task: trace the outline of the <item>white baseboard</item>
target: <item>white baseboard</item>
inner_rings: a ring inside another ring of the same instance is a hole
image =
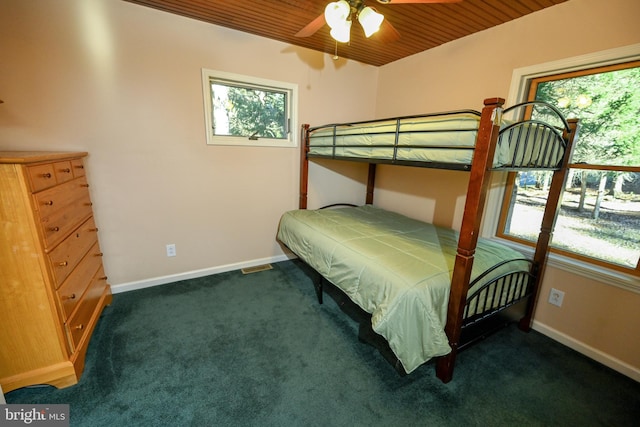
[[[275,263],[291,259],[285,254],[279,256],[260,259],[231,264],[175,274],[119,284],[111,284],[111,290],[113,294],[137,290],[184,280],[202,277],[210,275],[217,274],[270,263]]]
[[[546,325],[534,320],[532,326],[533,329],[590,358],[636,381],[640,382],[640,368],[632,366],[601,351],[575,339]]]

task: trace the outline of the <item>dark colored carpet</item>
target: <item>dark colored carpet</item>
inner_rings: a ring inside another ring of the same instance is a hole
[[[319,306],[306,270],[294,260],[275,264],[273,270],[244,275],[237,271],[116,295],[97,326],[88,351],[85,372],[79,384],[63,390],[47,387],[21,389],[6,394],[7,403],[70,403],[71,426],[501,426],[633,426],[640,420],[640,384],[592,361],[538,333],[523,333],[514,327],[503,330],[460,354],[453,381],[445,386],[435,376],[433,364],[426,364],[407,377],[399,377],[375,349],[357,341],[357,326],[329,297]]]

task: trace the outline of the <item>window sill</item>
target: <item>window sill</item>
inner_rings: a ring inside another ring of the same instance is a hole
[[[607,285],[612,285],[636,293],[640,293],[640,278],[635,276],[591,264],[554,253],[550,253],[548,258],[547,265],[556,268],[592,279]],[[519,251],[531,259],[534,254],[534,248],[529,246],[496,237],[490,239]]]
[[[248,138],[239,138],[227,137],[211,136],[210,138],[211,142],[207,141],[207,146],[244,147],[250,146],[253,147],[270,147],[293,148],[297,148],[298,145],[296,140],[281,140],[265,139],[251,140]]]

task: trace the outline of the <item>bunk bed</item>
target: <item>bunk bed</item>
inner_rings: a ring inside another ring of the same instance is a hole
[[[485,99],[482,111],[468,110],[353,123],[334,124],[316,127],[302,125],[299,209],[284,213],[280,222],[276,238],[316,273],[315,285],[318,298],[322,304],[323,284],[327,282],[343,296],[340,303],[348,302],[365,315],[360,325],[360,338],[377,346],[400,374],[408,374],[432,358],[436,358],[436,375],[445,383],[451,381],[457,353],[487,332],[483,325],[493,325],[509,308],[517,304],[525,307],[519,322],[520,329],[529,330],[561,194],[566,179],[568,163],[577,131],[577,120],[566,120],[555,107],[541,102],[527,102],[505,109],[501,98]],[[459,231],[445,229],[373,206],[376,167],[380,164],[460,170],[470,173],[465,209]],[[545,170],[554,172],[533,259],[529,260],[506,246],[478,237],[491,171],[516,171]],[[331,206],[315,210],[307,210],[309,160],[332,159],[369,163],[365,206]],[[555,116],[555,120],[530,120],[532,108],[545,108],[545,117]]]

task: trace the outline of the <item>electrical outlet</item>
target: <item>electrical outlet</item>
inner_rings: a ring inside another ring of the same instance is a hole
[[[549,300],[548,300],[550,304],[560,307],[562,306],[563,300],[565,293],[562,291],[552,288],[549,295]]]
[[[167,244],[166,247],[166,253],[167,257],[174,257],[177,255],[176,252],[176,245],[174,244]]]

